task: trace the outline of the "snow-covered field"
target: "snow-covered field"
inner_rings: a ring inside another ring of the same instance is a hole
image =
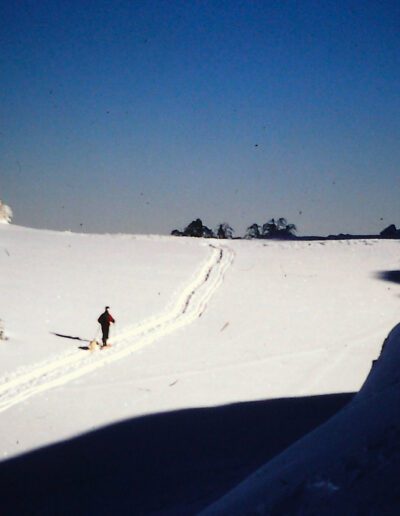
[[[399,331],[392,336],[386,362],[392,364],[390,389],[380,383],[388,374],[382,357],[365,387],[351,403],[352,395],[362,387],[389,331],[399,322],[400,286],[396,281],[382,281],[381,275],[399,269],[400,241],[372,240],[293,242],[212,240],[130,235],[87,235],[36,230],[0,224],[0,316],[8,340],[0,341],[0,487],[7,514],[194,514],[210,505],[209,514],[357,514],[333,510],[335,501],[353,509],[359,498],[350,489],[368,488],[366,470],[381,473],[390,462],[390,474],[398,471],[400,423],[396,369],[400,371],[396,348],[400,343]],[[88,352],[88,341],[98,336],[97,318],[107,304],[117,323],[111,330],[112,349]],[[387,507],[381,500],[370,514],[391,514],[399,488],[392,486],[393,499]],[[221,501],[216,501],[263,464],[262,468]],[[360,432],[366,431],[371,441],[360,443]]]

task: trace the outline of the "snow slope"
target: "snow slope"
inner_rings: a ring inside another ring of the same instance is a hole
[[[297,442],[257,471],[227,495],[204,511],[202,515],[225,515],[230,516],[251,514],[280,515],[312,514],[325,515],[350,514],[381,515],[394,515],[400,512],[400,396],[400,324],[387,337],[382,355],[358,395],[340,412],[326,423]]]
[[[1,453],[0,476],[4,485],[10,484],[8,504],[16,503],[15,486],[25,492],[33,514],[52,514],[51,506],[61,514],[82,513],[73,505],[82,494],[81,482],[69,480],[71,493],[54,494],[50,504],[48,482],[60,480],[60,467],[52,467],[59,449],[63,460],[68,456],[70,477],[90,466],[91,487],[102,485],[102,455],[107,455],[109,494],[86,496],[86,511],[106,514],[105,506],[118,496],[120,513],[190,514],[196,512],[237,484],[242,478],[322,423],[342,407],[362,385],[387,333],[398,321],[399,284],[382,281],[376,273],[399,269],[399,244],[395,241],[374,240],[307,242],[223,241],[150,236],[116,235],[86,235],[33,230],[4,224],[0,229],[0,314],[9,340],[0,342],[0,383]],[[107,303],[118,323],[111,333],[112,349],[91,353],[85,349],[97,331],[96,319]],[[22,472],[39,466],[52,472],[35,484],[35,491],[26,485]],[[126,484],[127,469],[130,477],[137,461],[149,474],[136,479],[140,490]],[[83,448],[90,457],[83,466],[80,460]],[[124,460],[115,461],[121,452],[124,445]],[[172,460],[178,461],[175,471],[170,471]],[[95,453],[100,441],[103,454]],[[135,439],[128,439],[126,428]],[[153,478],[163,475],[155,485]]]

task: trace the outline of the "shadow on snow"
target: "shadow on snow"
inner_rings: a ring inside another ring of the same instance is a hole
[[[376,274],[377,278],[382,280],[396,283],[400,283],[400,271],[398,270],[390,270],[388,271],[381,271]]]
[[[1,506],[3,514],[57,515],[118,514],[140,515],[144,514],[185,515],[194,514],[221,496],[249,474],[303,436],[331,417],[351,400],[353,393],[316,396],[240,403],[212,408],[190,409],[141,417],[114,424],[78,437],[0,463]],[[93,403],[101,403],[101,398],[93,399]]]
[[[61,334],[54,332],[50,332],[52,335],[63,338],[69,339],[76,340],[84,342],[90,342],[90,340],[88,339],[83,339],[79,337],[75,336],[72,336]]]

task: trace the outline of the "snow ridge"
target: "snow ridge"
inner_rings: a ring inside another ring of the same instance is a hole
[[[191,323],[204,314],[210,300],[222,283],[227,270],[234,261],[234,251],[226,246],[209,244],[210,256],[179,296],[174,305],[164,313],[146,320],[134,326],[127,328],[109,340],[114,346],[106,351],[91,353],[83,353],[77,350],[71,353],[59,355],[50,360],[7,376],[0,378],[0,413],[34,395],[59,386],[127,356],[151,344],[157,340]]]

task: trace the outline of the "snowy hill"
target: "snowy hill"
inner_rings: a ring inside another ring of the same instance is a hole
[[[380,466],[395,470],[395,462],[384,461],[375,450],[370,456],[360,447],[359,432],[363,428],[367,446],[380,446],[382,438],[394,444],[384,452],[394,454],[398,443],[395,375],[389,389],[381,385],[388,369],[381,359],[361,392],[351,401],[364,382],[388,332],[398,323],[399,284],[381,280],[399,267],[398,241],[358,240],[323,242],[224,241],[135,235],[89,235],[40,231],[4,224],[0,228],[0,314],[8,340],[0,341],[1,481],[4,507],[16,514],[108,514],[112,507],[119,514],[194,514],[210,505],[209,514],[245,514],[301,514],[301,507],[331,507],[340,498],[341,508],[361,498],[345,484],[356,471],[372,471],[375,476]],[[117,322],[111,333],[112,349],[89,353],[88,342],[98,335],[97,317],[108,304]],[[344,462],[332,463],[333,455],[350,461],[347,476],[340,472]],[[396,348],[398,333],[393,333],[388,348]],[[398,357],[391,352],[387,362],[398,365]],[[217,500],[249,476],[247,480],[220,501]],[[354,490],[366,486],[357,480]]]

